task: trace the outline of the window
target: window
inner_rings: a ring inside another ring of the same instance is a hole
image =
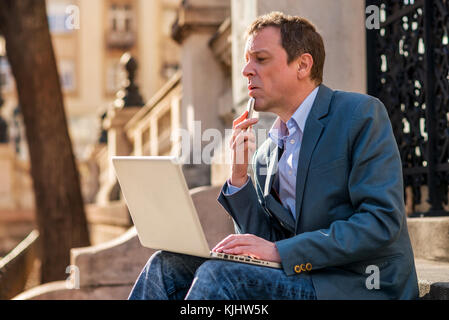
[[[66,59],[62,59],[59,63],[59,70],[62,90],[67,93],[74,92],[76,89],[76,79],[75,62],[72,60]]]
[[[114,3],[110,5],[109,10],[109,27],[106,35],[108,46],[110,47],[127,48],[133,46],[135,41],[135,18],[133,8],[130,4],[119,5]]]
[[[176,19],[177,15],[177,11],[173,9],[169,8],[165,8],[164,10],[163,8],[162,19],[162,30],[163,36],[171,38],[171,34],[172,26]]]
[[[13,89],[14,83],[13,78],[11,73],[11,69],[6,57],[1,57],[0,60],[0,87],[3,92],[11,92]]]
[[[112,4],[109,11],[109,16],[111,28],[111,31],[116,32],[132,32],[132,27],[133,17],[132,8],[130,4],[122,5]]]

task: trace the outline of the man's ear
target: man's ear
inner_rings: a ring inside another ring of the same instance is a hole
[[[313,64],[314,63],[313,58],[310,53],[305,53],[301,55],[296,59],[297,71],[297,76],[298,80],[301,80],[310,77]]]

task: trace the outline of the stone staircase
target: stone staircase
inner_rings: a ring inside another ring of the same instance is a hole
[[[99,245],[71,250],[71,265],[76,266],[79,277],[79,288],[73,288],[73,281],[59,281],[45,284],[31,289],[15,297],[14,300],[82,300],[86,299],[119,300],[127,298],[137,277],[149,258],[155,251],[141,246],[134,226],[123,235],[113,240]],[[196,208],[210,248],[214,247],[217,243],[228,235],[235,232],[232,220],[216,200],[221,187],[200,187],[190,191],[194,203]]]
[[[415,262],[418,276],[419,286],[419,294],[421,299],[426,300],[449,300],[449,263],[422,259],[415,259]]]
[[[73,284],[68,281],[53,282],[36,287],[17,296],[13,299],[51,300],[56,299],[62,300],[85,299],[126,299],[141,270],[154,250],[142,247],[138,239],[134,226],[121,236],[111,241],[95,246],[71,250],[71,264],[77,266],[79,271],[79,289],[73,289]],[[415,254],[415,260],[419,282],[420,299],[449,300],[449,216],[441,218],[408,218],[408,226],[411,240]],[[190,191],[197,210],[210,248],[227,235],[234,232],[232,221],[216,200],[220,187],[202,187]]]
[[[443,300],[449,300],[449,217],[425,217],[421,218],[408,218],[407,224],[414,253],[419,285],[420,296],[422,299]]]

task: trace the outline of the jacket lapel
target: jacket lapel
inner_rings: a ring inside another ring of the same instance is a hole
[[[305,184],[312,154],[318,142],[324,127],[320,120],[328,114],[330,103],[333,95],[333,91],[324,85],[320,85],[319,90],[305,125],[301,147],[299,157],[297,174],[296,189],[296,222],[298,222],[302,204]],[[298,223],[296,223],[296,230],[298,227]]]
[[[264,191],[264,202],[267,210],[277,217],[280,222],[282,226],[292,233],[294,232],[295,228],[295,223],[293,217],[289,211],[285,208],[275,199],[271,193],[271,190],[273,186],[274,179],[278,170],[278,163],[280,151],[276,144],[272,143],[273,148],[269,155],[269,164],[267,172],[267,177],[265,182]]]
[[[292,215],[289,210],[288,210],[280,203],[279,203],[271,194],[265,197],[265,201],[266,209],[268,209],[271,213],[277,217],[281,224],[281,226],[288,230],[289,232],[294,233],[295,229],[295,222]]]

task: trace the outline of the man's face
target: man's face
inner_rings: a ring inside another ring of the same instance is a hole
[[[293,93],[298,91],[297,67],[296,63],[287,64],[287,53],[281,44],[281,37],[279,28],[273,27],[266,27],[257,33],[250,36],[247,41],[245,51],[245,59],[246,63],[242,71],[243,75],[247,78],[249,96],[256,98],[255,111],[267,111],[274,112],[288,103],[288,99]]]

